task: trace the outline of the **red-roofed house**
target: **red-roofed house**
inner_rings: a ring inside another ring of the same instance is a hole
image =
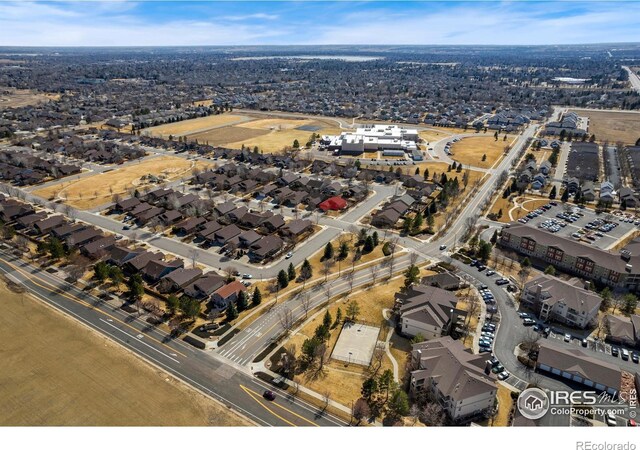
[[[319,208],[326,212],[326,211],[331,210],[341,210],[346,208],[347,204],[346,200],[339,196],[334,196],[324,201],[319,204]]]
[[[217,290],[213,293],[211,298],[215,309],[222,310],[226,309],[229,304],[236,301],[240,291],[246,291],[246,287],[242,283],[238,281],[234,281],[223,286]]]

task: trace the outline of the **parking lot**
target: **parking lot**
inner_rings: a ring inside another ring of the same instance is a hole
[[[567,237],[604,250],[609,249],[614,246],[625,236],[632,231],[640,230],[640,220],[630,214],[616,211],[610,214],[606,213],[597,214],[592,209],[580,208],[574,205],[564,205],[559,202],[553,202],[557,205],[548,204],[547,209],[541,208],[531,212],[518,221],[549,231],[563,237]]]

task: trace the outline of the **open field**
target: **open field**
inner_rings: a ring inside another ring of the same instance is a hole
[[[35,92],[30,90],[26,90],[4,87],[0,87],[0,109],[9,108],[18,108],[30,105],[33,105],[59,99],[59,94],[47,94]]]
[[[503,142],[503,135],[500,135],[496,142],[494,136],[484,136],[477,136],[465,137],[451,146],[452,155],[452,159],[463,164],[483,168],[489,168],[493,166],[495,162],[503,156],[505,147],[512,143],[514,136],[508,136],[507,140]],[[482,161],[482,155],[486,155],[485,161]]]
[[[49,200],[61,199],[71,206],[81,209],[88,209],[111,202],[113,194],[127,194],[130,189],[140,189],[145,187],[145,183],[140,178],[146,175],[151,174],[157,177],[164,176],[166,181],[171,181],[190,174],[193,169],[210,167],[210,164],[199,161],[195,162],[182,158],[171,156],[162,156],[147,159],[139,163],[132,163],[110,171],[83,178],[65,182],[50,186],[34,191],[34,194]]]
[[[640,137],[640,114],[632,112],[616,111],[597,111],[576,109],[575,112],[581,116],[585,116],[589,117],[589,125],[588,132],[595,135],[598,142],[608,141],[614,143],[620,141],[626,144],[634,144]]]
[[[502,216],[497,220],[500,222],[510,222],[518,219],[524,216],[529,212],[534,210],[550,202],[549,198],[532,195],[528,195],[523,197],[515,197],[511,196],[505,199],[499,193],[499,197],[494,204],[489,213],[497,213],[502,209]]]
[[[256,146],[262,151],[268,153],[281,151],[288,146],[292,146],[294,140],[298,140],[301,147],[304,146],[309,139],[312,133],[327,134],[326,129],[330,127],[324,122],[310,119],[295,119],[272,118],[268,119],[261,119],[248,122],[234,128],[253,130],[253,132],[260,131],[260,135],[239,140],[229,140],[226,145],[232,148],[239,148],[243,145],[252,148]]]
[[[244,419],[158,370],[148,365],[110,341],[86,329],[74,321],[43,305],[28,295],[14,293],[1,284],[0,293],[3,299],[3,313],[0,317],[0,337],[3,343],[0,377],[0,426],[203,426],[208,425],[227,426],[250,425]]]
[[[189,135],[188,139],[192,140],[196,140],[200,143],[216,146],[235,147],[235,145],[229,145],[230,142],[239,141],[246,141],[260,137],[269,133],[269,131],[236,126],[231,126],[229,127],[216,128],[209,130]],[[240,148],[242,144],[237,147]]]
[[[249,119],[246,116],[230,114],[219,114],[204,117],[186,120],[178,122],[160,125],[155,127],[151,127],[144,130],[144,134],[167,138],[169,135],[178,136],[188,135],[209,130],[215,127],[221,127]]]
[[[420,138],[427,142],[431,143],[445,138],[454,134],[471,133],[475,130],[471,129],[465,130],[463,128],[459,128],[451,127],[453,128],[441,127],[436,127],[426,130],[420,130],[418,133]],[[406,125],[407,128],[411,128],[411,125]]]

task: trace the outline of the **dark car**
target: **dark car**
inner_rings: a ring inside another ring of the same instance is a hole
[[[265,390],[263,394],[263,397],[268,400],[272,401],[275,400],[276,396],[274,392],[269,390]]]
[[[619,348],[615,347],[613,347],[612,346],[611,351],[612,356],[617,357],[619,356]]]
[[[126,225],[124,227],[123,225],[123,230],[127,231],[125,230],[130,230],[130,227]]]
[[[631,354],[631,358],[634,363],[639,363],[640,359],[640,355],[636,352],[634,352]]]

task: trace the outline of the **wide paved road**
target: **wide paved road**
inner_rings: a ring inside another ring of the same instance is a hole
[[[221,362],[213,354],[199,351],[180,340],[172,339],[166,332],[138,319],[136,314],[130,314],[118,307],[90,295],[49,273],[24,262],[4,250],[0,250],[0,272],[13,281],[22,285],[38,299],[52,306],[123,346],[137,355],[250,419],[258,425],[267,426],[342,426],[347,425],[344,421],[326,413],[319,415],[318,408],[299,399],[291,400],[278,392],[277,398],[273,403],[261,398],[265,389],[274,389],[228,361]]]
[[[629,80],[632,87],[636,92],[640,93],[640,77],[627,66],[622,66],[622,68],[626,70],[628,72],[629,76]]]

